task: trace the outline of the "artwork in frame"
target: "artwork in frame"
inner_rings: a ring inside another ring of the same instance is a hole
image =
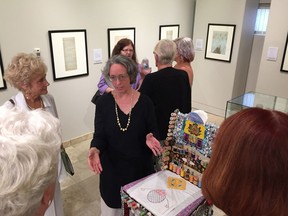
[[[179,37],[179,33],[180,25],[178,24],[174,25],[160,25],[159,28],[159,40],[164,39],[174,40],[175,39]]]
[[[281,66],[281,71],[284,72],[288,72],[288,47],[287,49],[288,43],[288,32],[286,38],[286,39],[284,52]]]
[[[78,30],[52,30],[48,31],[49,37],[51,55],[52,63],[53,75],[54,81],[70,78],[82,76],[88,76],[89,74],[88,62],[87,53],[87,44],[86,29],[80,29]]]
[[[208,59],[223,61],[227,62],[231,62],[231,59],[233,47],[234,37],[236,26],[237,25],[221,24],[213,24],[209,23],[208,25],[207,34],[206,45],[205,54],[205,58]]]
[[[5,80],[3,79],[4,73],[4,68],[2,60],[1,49],[0,51],[0,90],[5,89],[7,88]]]
[[[128,28],[109,28],[107,29],[108,37],[108,57],[110,58],[111,55],[114,47],[120,39],[125,38],[126,38],[130,39],[133,43],[135,47],[135,31],[136,31],[134,27],[130,27]]]

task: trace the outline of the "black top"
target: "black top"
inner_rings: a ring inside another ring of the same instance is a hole
[[[165,140],[167,136],[168,126],[171,113],[178,109],[183,113],[189,113],[191,110],[191,89],[188,76],[186,72],[182,70],[176,69],[172,67],[168,67],[147,75],[144,80],[139,91],[149,96],[153,103],[154,103],[158,127],[160,136],[160,140]]]
[[[97,102],[96,105],[95,122],[94,120],[95,131],[91,143],[91,147],[95,147],[100,150],[100,158],[103,170],[100,176],[100,190],[101,196],[107,205],[112,208],[121,208],[120,187],[153,173],[153,163],[152,156],[153,154],[146,144],[146,135],[151,132],[152,132],[157,139],[158,133],[156,123],[156,119],[153,104],[147,96],[141,94],[138,101],[133,108],[131,114],[130,124],[127,131],[123,132],[119,129],[116,118],[115,107],[115,101],[111,93],[102,95]],[[129,116],[122,112],[117,105],[118,114],[122,128],[126,127]]]

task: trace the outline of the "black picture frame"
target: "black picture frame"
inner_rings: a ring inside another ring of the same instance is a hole
[[[136,37],[135,39],[136,32],[136,28],[134,27],[130,27],[126,28],[109,28],[107,29],[108,41],[108,57],[110,58],[111,55],[114,47],[120,39],[124,38],[128,38],[129,39],[133,42],[134,46],[136,46]]]
[[[51,57],[52,63],[53,77],[54,81],[83,76],[89,76],[89,70],[87,48],[87,37],[85,29],[77,29],[75,30],[52,30],[48,31],[50,47]]]
[[[279,69],[283,72],[288,72],[288,48],[287,50],[288,42],[288,33],[287,33],[285,45],[283,56],[283,57],[281,65],[281,69]]]
[[[6,81],[5,81],[3,77],[4,77],[4,68],[2,59],[1,50],[0,51],[0,90],[8,89],[7,88]]]
[[[227,62],[231,62],[232,53],[234,40],[236,25],[230,24],[220,24],[208,23],[207,34],[206,44],[205,55],[205,59],[209,59]]]
[[[178,24],[175,24],[171,25],[160,25],[159,28],[159,40],[164,39],[168,39],[173,40],[179,37],[180,25]]]

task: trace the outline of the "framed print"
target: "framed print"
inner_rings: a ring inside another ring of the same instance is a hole
[[[286,72],[288,72],[288,51],[287,47],[288,43],[288,32],[286,38],[286,39],[284,52],[281,66],[281,71]]]
[[[79,30],[56,30],[48,31],[49,37],[51,56],[52,61],[53,77],[55,81],[58,80],[75,77],[83,76],[87,76],[89,73],[87,54],[86,30],[81,29]]]
[[[176,25],[160,25],[159,28],[159,40],[164,39],[168,39],[173,40],[179,37],[179,31],[180,25],[178,24]]]
[[[107,29],[108,33],[108,57],[110,58],[111,55],[115,45],[116,45],[119,40],[123,38],[127,38],[131,40],[133,43],[135,47],[135,28],[133,27],[130,28],[109,28]]]
[[[228,62],[230,62],[232,53],[234,37],[236,25],[216,24],[208,24],[207,36],[205,53],[205,57],[206,59],[210,59]]]
[[[3,79],[4,73],[4,68],[2,60],[1,51],[0,52],[0,91],[1,89],[5,89],[7,88],[5,80]]]

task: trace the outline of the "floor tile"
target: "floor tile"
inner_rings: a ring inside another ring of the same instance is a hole
[[[90,211],[91,209],[91,216],[93,212],[94,215],[100,215],[100,199],[98,187],[98,178],[95,174],[95,176],[92,176],[85,180],[76,184],[75,184],[71,187],[67,187],[66,189],[62,190],[62,195],[64,212],[65,216],[71,216],[75,215],[83,216],[81,215],[87,216],[82,212],[87,212],[89,208]],[[94,181],[94,184],[90,183]]]

